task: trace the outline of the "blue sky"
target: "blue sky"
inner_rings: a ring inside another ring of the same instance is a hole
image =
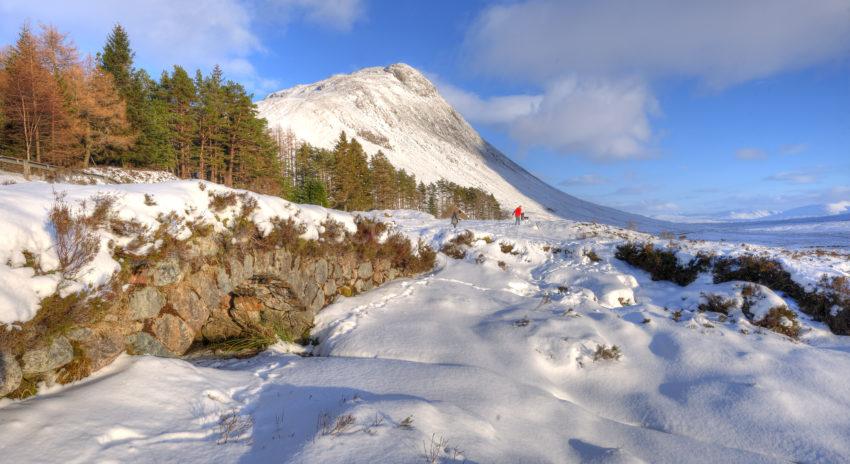
[[[137,53],[137,63],[155,75],[173,63],[204,70],[219,62],[227,74],[261,96],[272,91],[369,66],[406,62],[427,73],[453,105],[492,143],[545,181],[582,198],[640,213],[664,216],[732,210],[787,209],[811,204],[850,201],[850,0],[715,0],[695,3],[672,0],[544,1],[278,0],[244,2],[239,0],[118,2],[96,1],[67,2],[0,0],[0,41],[10,43],[23,21],[50,23],[69,33],[83,52],[97,52],[113,23],[125,24]]]

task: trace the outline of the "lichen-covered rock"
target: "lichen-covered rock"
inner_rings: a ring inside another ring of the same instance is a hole
[[[213,237],[208,236],[206,237],[194,237],[188,241],[186,249],[186,257],[189,259],[195,259],[215,256],[219,251],[219,245]]]
[[[258,298],[251,296],[238,296],[233,299],[233,308],[230,313],[237,323],[247,326],[258,325],[260,322],[260,312],[264,306],[262,302]]]
[[[168,302],[173,310],[179,317],[185,321],[196,334],[200,333],[201,329],[208,319],[210,314],[208,307],[188,285],[182,283],[168,293]]]
[[[126,337],[127,350],[129,354],[136,355],[150,355],[162,357],[175,357],[162,343],[151,335],[145,332],[137,332]]]
[[[85,327],[76,327],[69,330],[65,333],[65,337],[69,340],[73,342],[82,342],[91,339],[95,333],[92,329]]]
[[[367,261],[361,263],[357,271],[357,276],[361,279],[370,279],[372,275],[373,271],[373,267],[371,262]]]
[[[221,294],[228,294],[233,291],[235,287],[234,283],[233,283],[229,274],[223,268],[219,267],[216,271],[216,283]]]
[[[182,273],[180,263],[177,257],[169,257],[158,262],[154,265],[151,275],[153,285],[158,286],[170,285],[177,282],[180,278]]]
[[[324,285],[323,289],[325,296],[329,297],[335,294],[337,290],[337,287],[335,281],[331,279],[327,281]]]
[[[327,280],[329,275],[328,264],[325,259],[320,259],[315,263],[314,273],[315,281],[321,286]]]
[[[134,320],[142,320],[151,318],[157,316],[162,308],[165,306],[166,300],[155,287],[145,287],[132,293],[129,300],[129,305],[130,317]]]
[[[200,272],[190,275],[187,280],[189,286],[200,298],[202,304],[208,308],[212,308],[218,306],[222,294],[219,290],[216,278],[213,277],[214,271],[205,265]]]
[[[110,333],[98,332],[80,344],[80,347],[85,357],[88,359],[92,372],[96,371],[108,365],[113,361],[124,351],[125,347],[121,335],[116,332]]]
[[[227,315],[227,311],[222,310],[219,312],[225,314],[222,316],[217,316],[215,311],[206,325],[202,329],[202,334],[204,339],[210,342],[217,342],[236,337],[242,334],[243,329],[237,324]]]
[[[152,322],[151,326],[151,330],[156,339],[160,341],[171,353],[178,356],[184,354],[191,345],[194,339],[194,333],[187,323],[178,317],[171,314],[164,314]]]
[[[73,347],[65,337],[55,337],[50,346],[46,347],[27,351],[22,355],[22,372],[25,378],[49,372],[59,368],[70,362],[74,356],[74,352]]]
[[[17,361],[13,355],[9,353],[0,352],[0,398],[16,390],[20,384],[22,377],[22,371]]]

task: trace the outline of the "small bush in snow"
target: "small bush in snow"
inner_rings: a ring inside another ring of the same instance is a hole
[[[621,358],[622,354],[618,346],[613,344],[610,348],[606,345],[597,345],[596,351],[594,352],[593,357],[594,362],[602,360],[618,360]]]
[[[797,320],[796,314],[786,306],[775,306],[769,310],[767,314],[760,321],[754,322],[755,325],[760,326],[795,339],[799,338],[800,330],[800,326]]]
[[[233,191],[228,191],[220,193],[210,191],[208,195],[210,199],[209,204],[209,208],[216,213],[220,213],[229,207],[235,206],[238,201],[238,194]]]
[[[681,286],[686,286],[693,282],[698,277],[699,273],[708,270],[711,263],[711,256],[700,254],[684,266],[680,265],[673,250],[657,248],[650,243],[640,244],[629,242],[617,247],[615,257],[650,273],[652,280],[656,281],[661,280],[671,281]]]
[[[588,258],[590,261],[595,263],[598,262],[602,261],[602,260],[594,250],[591,249],[584,252],[584,256]]]
[[[440,251],[450,257],[457,259],[463,259],[466,255],[466,249],[471,246],[474,240],[474,235],[471,231],[467,230],[460,234],[459,234],[444,244]]]
[[[723,315],[728,315],[731,309],[732,309],[736,306],[736,302],[731,299],[725,299],[722,295],[701,293],[701,296],[704,301],[699,304],[698,307],[699,311],[704,312],[712,312],[719,313]]]
[[[514,251],[514,244],[505,242],[501,242],[503,243],[500,243],[500,249],[502,253],[507,254],[514,254],[513,249]]]
[[[100,244],[97,235],[91,233],[88,221],[73,212],[71,207],[65,201],[62,195],[56,197],[54,204],[48,216],[55,235],[55,250],[59,260],[60,270],[64,278],[72,279],[87,265],[92,261],[99,250]]]
[[[448,451],[448,440],[433,433],[429,441],[423,441],[423,456],[426,464],[435,464],[441,461],[441,457]]]
[[[399,428],[405,429],[409,430],[414,428],[413,427],[414,420],[412,415],[404,418],[398,425]]]
[[[147,206],[156,206],[157,204],[152,194],[147,193],[145,194],[144,195],[144,204]]]
[[[239,416],[236,411],[229,411],[224,413],[220,416],[218,425],[219,431],[219,435],[218,444],[224,444],[231,442],[242,440],[250,432],[254,425],[254,419],[250,416]]]

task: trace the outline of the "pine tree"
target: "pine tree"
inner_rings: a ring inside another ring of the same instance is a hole
[[[170,142],[176,155],[175,173],[182,178],[187,178],[191,176],[190,166],[192,154],[193,141],[197,131],[195,117],[193,108],[197,103],[198,96],[195,84],[182,66],[175,65],[170,76],[164,72],[160,82],[162,92],[167,104],[169,134]]]
[[[131,49],[130,44],[129,37],[125,30],[120,24],[116,24],[107,37],[106,43],[102,52],[98,55],[99,63],[102,68],[113,76],[117,88],[122,95],[127,98],[131,88],[134,71],[133,62],[135,54]]]
[[[374,155],[370,161],[371,179],[372,177],[373,201],[374,207],[378,209],[392,209],[398,207],[398,186],[396,170],[383,153],[380,151]]]

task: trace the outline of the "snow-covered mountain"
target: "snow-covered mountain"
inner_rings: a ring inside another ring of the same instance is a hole
[[[724,223],[778,221],[804,219],[827,219],[842,220],[845,215],[850,214],[850,200],[827,203],[812,204],[785,210],[731,210],[712,213],[701,213],[663,216],[656,216],[660,219],[684,223],[714,223],[719,222]]]
[[[644,228],[656,228],[659,221],[588,202],[564,193],[548,185],[515,163],[481,137],[439,93],[436,88],[422,73],[407,64],[395,64],[385,67],[371,67],[346,75],[336,75],[317,83],[302,85],[274,93],[258,103],[259,114],[269,121],[269,126],[292,130],[298,138],[317,146],[331,148],[342,131],[358,139],[369,154],[382,150],[394,166],[416,175],[417,179],[427,182],[445,179],[461,185],[477,187],[492,193],[503,206],[511,209],[520,204],[535,218],[556,217],[621,225],[631,222]]]

